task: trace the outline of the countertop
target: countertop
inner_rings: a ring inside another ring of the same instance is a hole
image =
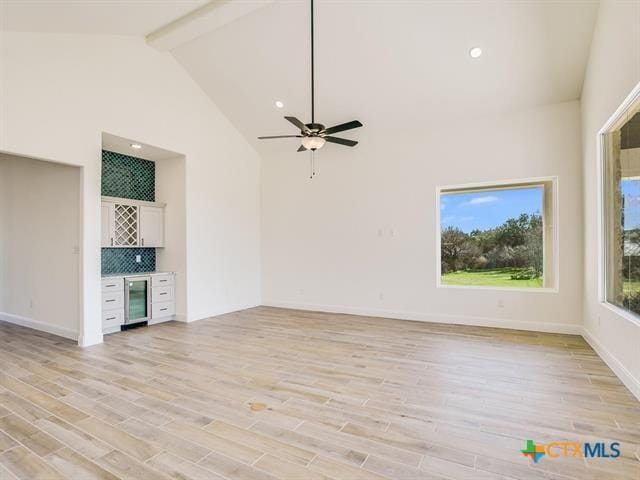
[[[175,274],[175,272],[169,271],[153,271],[151,272],[146,272],[124,273],[118,273],[102,274],[102,278],[126,277],[149,276],[158,275],[171,274]]]

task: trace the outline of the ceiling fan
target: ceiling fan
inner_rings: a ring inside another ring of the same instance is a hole
[[[353,140],[332,136],[332,134],[364,126],[361,122],[356,120],[348,122],[327,128],[322,124],[315,122],[315,106],[314,61],[314,0],[311,0],[311,123],[305,124],[295,117],[289,116],[283,117],[294,125],[301,131],[296,135],[261,136],[257,139],[301,138],[301,144],[297,151],[300,152],[309,150],[314,151],[324,146],[326,142],[333,143],[350,147],[354,147],[358,142]]]

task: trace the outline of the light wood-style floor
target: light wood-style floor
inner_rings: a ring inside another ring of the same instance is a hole
[[[68,340],[0,322],[0,478],[7,479],[223,479],[231,480],[400,479],[640,479],[640,405],[581,337],[315,313],[261,307],[190,324],[170,323],[108,336],[104,344],[82,350]],[[520,453],[527,439],[545,443],[555,441],[620,441],[622,456],[617,459],[544,458],[535,466]]]

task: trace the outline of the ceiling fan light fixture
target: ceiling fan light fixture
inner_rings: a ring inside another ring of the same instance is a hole
[[[308,150],[316,150],[321,148],[325,145],[326,141],[324,138],[315,136],[310,136],[308,137],[303,137],[301,142],[304,147]]]

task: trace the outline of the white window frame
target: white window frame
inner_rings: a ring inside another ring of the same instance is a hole
[[[537,293],[558,293],[560,284],[559,265],[559,236],[558,181],[558,176],[548,176],[544,177],[534,177],[483,182],[456,185],[436,186],[436,287],[446,289],[462,289],[503,291]],[[540,288],[527,287],[503,287],[464,285],[453,285],[443,284],[441,278],[441,195],[458,190],[462,193],[471,193],[475,190],[480,191],[490,191],[522,188],[523,187],[550,184],[551,210],[552,225],[547,224],[548,213],[543,211],[543,253],[545,268],[543,275],[547,275],[547,258],[551,265],[551,286],[544,286]],[[553,252],[547,252],[547,227],[551,229]]]
[[[605,203],[607,178],[605,174],[607,142],[605,138],[607,134],[621,126],[620,122],[626,117],[629,110],[640,101],[640,81],[598,132],[596,136],[597,166],[597,207],[598,211],[597,220],[597,235],[598,287],[598,298],[600,305],[635,324],[640,326],[640,316],[626,309],[620,307],[607,301],[607,254],[606,207]]]

